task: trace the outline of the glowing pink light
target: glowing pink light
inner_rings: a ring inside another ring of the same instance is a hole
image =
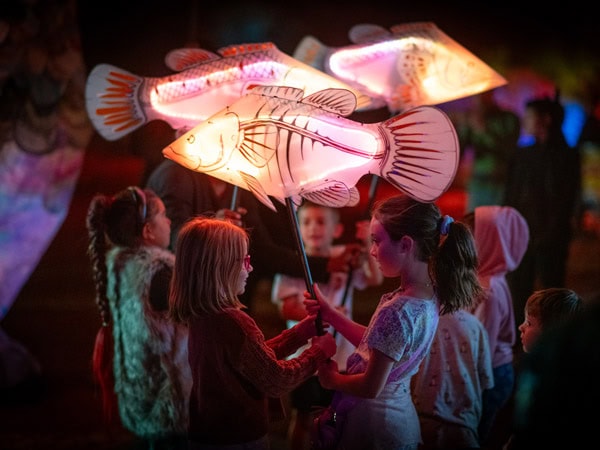
[[[328,48],[309,35],[303,39],[294,53],[295,57],[340,79],[373,99],[370,108],[386,106],[393,112],[403,111],[421,105],[435,105],[479,93],[506,84],[506,80],[485,63],[440,30],[432,23],[412,23],[392,27],[390,31],[376,25],[359,25],[352,28],[350,36],[355,45],[338,48]]]
[[[275,210],[270,196],[283,203],[290,198],[298,205],[302,198],[334,207],[353,206],[360,200],[356,184],[363,175],[372,174],[382,177],[399,189],[422,201],[434,201],[448,188],[454,177],[458,164],[459,145],[453,125],[441,110],[431,107],[418,108],[380,123],[361,123],[346,118],[356,109],[356,99],[350,91],[339,89],[328,89],[305,96],[301,89],[279,86],[258,86],[234,103],[196,126],[163,150],[165,156],[190,169],[207,174],[252,192],[262,203]]]
[[[166,58],[167,65],[178,73],[164,77],[142,77],[108,64],[100,64],[93,69],[88,78],[86,86],[86,107],[95,129],[106,139],[115,141],[152,120],[166,121],[174,129],[184,131],[189,129],[242,96],[257,85],[277,85],[292,86],[310,93],[329,88],[347,89],[353,92],[357,99],[358,107],[369,106],[370,99],[347,84],[283,53],[273,43],[263,43],[226,47],[217,54],[201,49],[177,49],[169,53]]]

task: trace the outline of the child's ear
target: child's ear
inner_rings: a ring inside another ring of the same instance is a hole
[[[404,252],[410,251],[414,244],[414,240],[409,236],[405,235],[404,237],[403,235],[400,241],[400,250]]]
[[[337,223],[334,230],[333,236],[335,239],[339,239],[342,235],[344,231],[344,225],[341,223]]]
[[[147,221],[146,223],[144,223],[142,230],[142,236],[144,240],[148,241],[154,238],[154,235],[151,228],[148,223]]]

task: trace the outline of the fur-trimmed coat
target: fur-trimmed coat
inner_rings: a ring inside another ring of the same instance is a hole
[[[113,248],[107,255],[108,281],[107,290],[113,322],[115,391],[117,395],[119,412],[123,425],[137,436],[145,438],[156,438],[173,434],[184,434],[187,430],[189,397],[192,381],[187,354],[188,329],[168,320],[165,311],[156,311],[151,308],[149,292],[153,276],[166,267],[172,270],[175,256],[169,251],[156,247],[142,247],[138,249]]]

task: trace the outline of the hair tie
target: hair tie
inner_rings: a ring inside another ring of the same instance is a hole
[[[441,235],[447,235],[449,231],[450,224],[454,222],[454,219],[450,216],[448,215],[444,215],[440,223],[440,231]]]

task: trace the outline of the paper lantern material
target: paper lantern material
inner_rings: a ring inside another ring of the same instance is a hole
[[[269,196],[283,203],[289,198],[299,205],[302,198],[333,207],[354,206],[360,201],[356,184],[363,175],[372,174],[382,177],[398,189],[421,201],[434,201],[449,187],[456,173],[459,159],[459,145],[455,130],[447,115],[436,107],[428,106],[417,108],[379,123],[361,123],[345,118],[355,110],[356,98],[351,92],[341,89],[327,89],[305,96],[302,89],[277,86],[256,87],[243,97],[183,135],[163,150],[164,156],[192,170],[205,173],[250,191],[264,204],[276,210]]]
[[[354,45],[335,48],[325,46],[313,36],[307,36],[301,40],[294,53],[294,57],[347,83],[372,99],[372,104],[365,109],[386,107],[393,113],[407,110],[416,106],[435,105],[475,94],[504,85],[508,82],[489,66],[443,32],[432,22],[416,22],[391,27],[389,31],[377,25],[367,24],[357,25],[350,30],[349,36]]]
[[[100,135],[110,141],[117,140],[152,120],[164,120],[175,130],[189,130],[203,120],[235,101],[256,85],[281,85],[297,87],[310,94],[327,88],[343,88],[352,91],[357,97],[357,104],[360,108],[368,106],[370,99],[343,82],[283,53],[272,42],[229,46],[219,50],[217,54],[204,49],[188,48],[173,50],[165,58],[166,65],[178,73],[164,77],[142,77],[109,64],[99,64],[91,71],[86,84],[86,108],[94,126]]]

